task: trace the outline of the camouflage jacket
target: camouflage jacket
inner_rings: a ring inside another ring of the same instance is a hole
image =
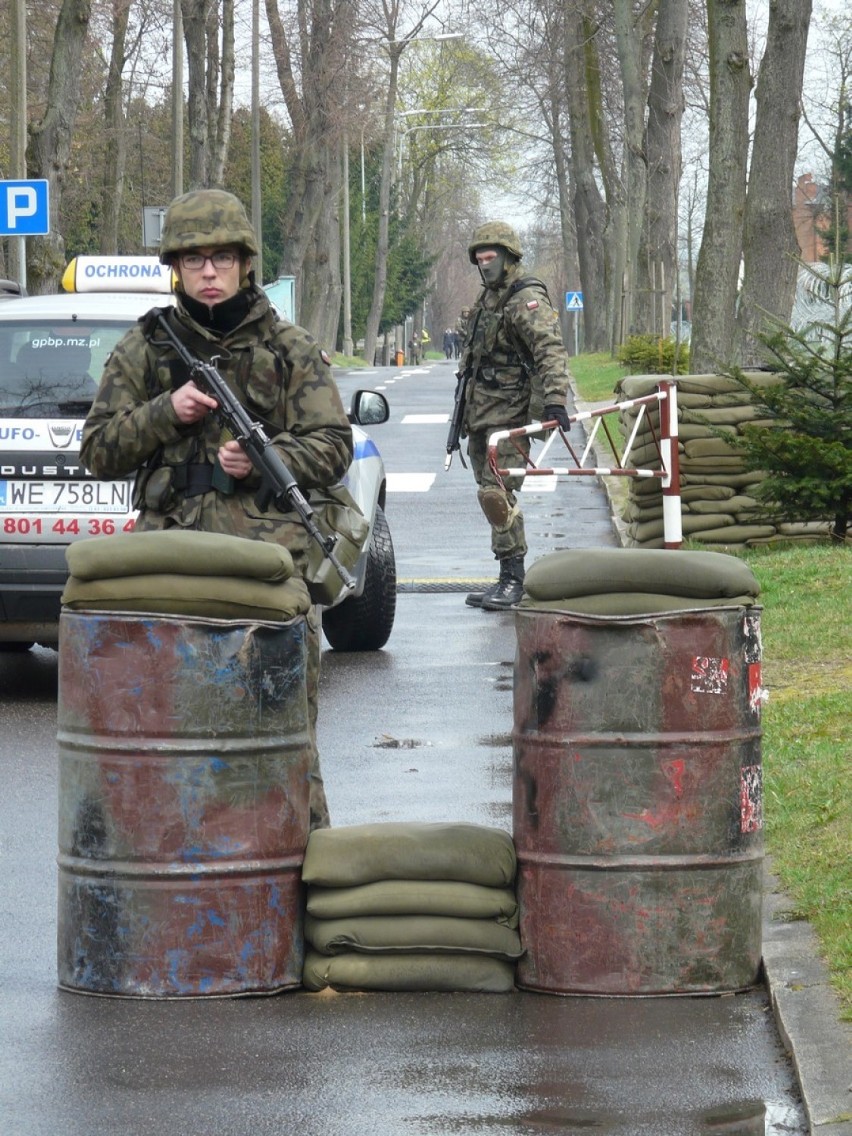
[[[470,329],[461,368],[470,367],[473,378],[468,394],[465,424],[467,432],[517,427],[541,416],[544,405],[555,403],[564,404],[569,384],[568,361],[557,316],[542,284],[532,282],[512,293],[512,285],[527,275],[522,265],[517,263],[509,269],[503,286],[498,289],[484,289],[473,309],[470,319]]]
[[[119,478],[138,471],[133,502],[140,511],[135,527],[142,530],[179,526],[280,542],[290,549],[301,569],[310,538],[295,513],[278,511],[273,504],[262,513],[254,502],[260,479],[255,471],[223,492],[215,489],[190,497],[179,488],[188,467],[215,466],[218,447],[227,436],[213,414],[190,426],[178,422],[169,392],[188,378],[186,366],[158,332],[146,334],[144,318],[124,335],[107,361],[96,396],[84,426],[80,451],[83,464],[97,478]],[[327,359],[308,332],[276,316],[263,292],[256,287],[248,315],[237,328],[219,338],[192,320],[178,298],[169,316],[173,328],[193,353],[214,364],[251,414],[259,418],[303,492],[330,485],[342,479],[353,457],[353,434]]]

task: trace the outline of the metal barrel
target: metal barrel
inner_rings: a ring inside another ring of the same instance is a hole
[[[519,608],[516,616],[517,648],[514,673],[514,720],[513,833],[517,851],[520,927],[525,954],[518,964],[518,986],[553,993],[624,996],[731,992],[755,984],[761,960],[762,824],[760,608],[714,607],[658,615],[590,617]]]
[[[63,610],[59,638],[58,746],[59,756],[58,981],[61,988],[90,994],[162,998],[271,993],[301,984],[304,954],[301,868],[309,827],[308,781],[312,744],[306,691],[307,631],[304,617],[273,624]]]

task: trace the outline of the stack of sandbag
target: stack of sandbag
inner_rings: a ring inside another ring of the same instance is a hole
[[[295,572],[290,552],[279,544],[229,535],[173,528],[164,531],[136,532],[76,541],[67,548],[66,558],[70,573],[62,598],[62,605],[73,610],[142,612],[232,620],[289,621],[310,611],[311,603],[304,581]]]
[[[464,823],[384,823],[315,830],[309,836],[302,871],[306,897],[304,986],[309,990],[461,991],[506,992],[513,990],[515,963],[522,953],[518,925],[518,909],[514,889],[516,858],[512,836],[502,830]]]
[[[592,616],[625,616],[716,607],[753,606],[760,592],[759,582],[744,560],[720,552],[652,549],[591,549],[562,550],[542,557],[527,570],[524,581],[524,595],[518,608],[577,613]]]
[[[720,429],[737,436],[744,425],[775,426],[773,420],[761,419],[749,391],[729,376],[692,375],[676,377],[677,394],[682,526],[684,538],[708,544],[741,547],[773,540],[818,535],[827,531],[825,524],[771,524],[763,520],[752,489],[766,477],[761,471],[748,471],[742,453],[719,435]],[[628,547],[662,548],[664,543],[662,491],[659,479],[628,479],[628,500],[623,512]],[[659,439],[659,406],[648,407],[627,461],[632,468],[661,468],[655,438]],[[618,401],[641,397],[656,391],[661,375],[625,377],[618,386]],[[782,380],[778,374],[763,372],[743,372],[753,385],[773,385]],[[633,430],[639,408],[620,411],[621,427],[625,441]]]

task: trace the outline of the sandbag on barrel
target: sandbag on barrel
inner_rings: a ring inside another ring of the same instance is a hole
[[[304,581],[295,577],[278,584],[238,577],[223,577],[162,574],[116,577],[112,579],[84,580],[69,577],[61,598],[64,607],[78,610],[156,613],[238,621],[255,620],[286,622],[309,611],[311,603]]]
[[[532,600],[544,601],[612,592],[662,594],[693,599],[723,599],[745,595],[756,597],[760,591],[757,579],[744,561],[716,552],[688,552],[671,550],[623,549],[615,550],[577,549],[552,553],[537,560],[525,574],[524,590]]]
[[[275,583],[282,582],[293,575],[293,561],[288,549],[278,544],[229,535],[191,530],[171,529],[162,531],[137,532],[87,539],[72,543],[68,548],[66,557],[70,573],[80,581],[163,573],[174,575],[245,577]]]
[[[294,574],[292,558],[287,548],[272,543],[227,535],[174,529],[160,532],[132,533],[73,542],[65,552],[70,574],[61,598],[63,606],[76,610],[141,612],[217,619],[286,622],[309,611],[311,603],[305,583]]]
[[[409,823],[399,822],[361,825],[317,830],[311,833],[305,855],[303,877],[304,883],[333,887],[345,887],[392,879],[430,879],[460,881],[501,888],[514,884],[516,865],[515,850],[510,834],[502,830],[471,824],[449,823]]]

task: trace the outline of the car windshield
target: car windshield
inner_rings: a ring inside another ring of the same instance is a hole
[[[99,383],[105,360],[129,326],[131,322],[39,322],[33,321],[19,322],[0,320],[0,416],[30,418],[83,417],[88,411]]]

